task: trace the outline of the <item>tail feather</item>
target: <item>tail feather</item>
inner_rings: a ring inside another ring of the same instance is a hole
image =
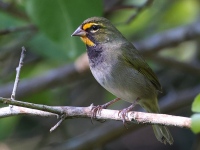
[[[168,143],[171,145],[172,145],[174,141],[172,136],[169,131],[167,127],[159,125],[152,125],[154,132],[155,135],[158,140],[159,141],[165,144]]]
[[[174,141],[172,135],[171,136],[170,132],[167,127],[160,125],[152,125],[154,132],[155,135],[158,140],[159,141],[165,144],[168,143],[171,145],[172,145]],[[154,102],[153,100],[149,100],[139,101],[140,105],[148,112],[153,113],[159,113],[159,109],[157,101],[157,99],[154,99]]]

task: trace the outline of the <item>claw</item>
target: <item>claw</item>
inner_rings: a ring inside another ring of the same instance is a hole
[[[124,108],[126,109],[121,110],[118,112],[118,116],[120,116],[121,114],[123,124],[126,129],[127,129],[129,128],[125,125],[129,123],[126,122],[126,117],[128,117],[128,115],[127,115],[130,110],[128,108]]]
[[[98,117],[96,117],[98,113],[100,116],[101,114],[102,109],[105,109],[110,105],[120,100],[120,98],[117,98],[103,105],[93,106],[92,105],[91,113],[92,111],[91,118],[91,122],[93,125],[93,119],[96,118]],[[102,123],[106,121],[107,120],[101,120],[100,122]]]
[[[128,119],[128,112],[133,109],[133,108],[136,104],[138,102],[139,98],[137,98],[136,101],[133,102],[132,105],[131,105],[127,108],[123,109],[118,112],[118,116],[120,116],[121,114],[122,121],[125,128],[127,129],[129,128],[125,125],[129,123],[126,122],[126,116]]]
[[[101,115],[99,114],[101,114],[101,110],[105,108],[104,105],[100,105],[96,106],[93,106],[92,111],[91,109],[92,113],[92,118],[96,118],[97,114]]]
[[[106,105],[99,105],[97,106],[93,106],[91,110],[92,111],[91,120],[92,125],[93,124],[93,120],[94,118],[98,118],[96,117],[98,113],[100,116],[101,114],[101,110],[107,108]],[[102,121],[100,122],[102,123],[106,121],[104,120]]]

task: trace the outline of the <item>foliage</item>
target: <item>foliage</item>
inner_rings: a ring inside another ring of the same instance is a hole
[[[43,45],[42,49],[44,54],[49,55],[49,52],[51,52],[53,56],[63,56],[63,60],[66,56],[74,58],[81,53],[83,53],[84,48],[84,44],[75,44],[80,42],[80,40],[76,38],[71,38],[70,34],[71,35],[75,29],[84,19],[93,15],[101,16],[102,12],[102,1],[99,0],[94,3],[90,3],[90,0],[79,1],[79,5],[76,5],[77,1],[68,0],[70,1],[62,0],[56,0],[58,1],[50,0],[30,0],[26,2],[25,7],[29,16],[32,20],[43,33],[54,42],[52,45],[44,44],[43,41],[47,41],[47,43],[52,43],[46,39],[44,35],[38,37],[36,42],[43,42],[39,46]],[[79,17],[76,16],[78,10]],[[37,49],[41,49],[38,46]],[[43,46],[47,45],[47,47]],[[91,11],[84,11],[89,10]]]
[[[33,79],[59,67],[71,64],[83,53],[85,53],[85,47],[79,38],[72,38],[71,35],[75,29],[79,26],[82,21],[89,17],[96,16],[103,16],[111,20],[114,25],[132,42],[143,40],[149,38],[158,38],[154,36],[172,29],[182,27],[194,22],[198,21],[200,2],[197,0],[178,0],[174,1],[162,0],[150,0],[153,2],[137,14],[136,9],[141,7],[146,0],[111,0],[107,1],[98,0],[94,1],[88,0],[19,0],[15,1],[9,0],[2,0],[0,3],[0,33],[5,30],[10,30],[10,33],[0,35],[0,93],[12,86],[15,76],[15,69],[18,63],[22,46],[26,46],[27,52],[24,65],[21,72],[20,81],[26,80],[29,86],[29,79]],[[55,133],[49,134],[48,130],[56,121],[45,119],[20,116],[3,119],[0,119],[0,131],[1,135],[0,150],[2,143],[9,146],[9,149],[38,149],[63,141],[70,140],[77,144],[72,140],[85,132],[89,132],[99,124],[91,125],[89,120],[80,120],[72,119],[65,122]],[[161,51],[145,56],[151,60],[150,64],[152,68],[157,74],[163,88],[163,93],[159,95],[159,100],[164,99],[169,101],[179,99],[179,91],[190,90],[199,85],[200,80],[196,73],[190,73],[191,65],[197,70],[200,56],[199,49],[199,39],[195,38],[190,41],[179,41],[170,45],[166,45]],[[63,82],[57,84],[55,80],[55,86],[47,86],[44,90],[39,90],[33,94],[19,97],[16,93],[16,99],[30,102],[51,105],[59,105],[88,106],[92,103],[96,105],[102,104],[115,97],[107,92],[98,85],[92,76],[87,74],[76,80],[76,82],[70,83]],[[150,145],[156,149],[163,149],[167,147],[160,147],[155,144],[150,134],[146,134],[145,130],[138,131],[136,134],[131,134],[127,137],[119,138],[114,143],[114,137],[107,135],[104,144],[94,148],[104,147],[107,149],[120,149],[121,144],[128,149],[139,149],[143,146]],[[186,150],[191,148],[195,141],[193,133],[183,130],[178,131],[176,128],[172,128],[176,131],[172,134],[176,141],[175,146],[167,149],[176,149]],[[172,113],[176,115],[191,116],[190,108],[191,102],[194,97],[190,96],[191,93],[185,93],[184,97],[189,97],[186,103],[178,105],[180,101],[172,107],[168,108],[168,113]],[[193,103],[192,110],[195,114],[192,117],[192,131],[199,134],[200,118],[199,112],[200,102],[199,95]],[[183,63],[182,65],[172,64],[170,60],[164,63],[160,60],[156,60],[151,56],[159,56]],[[114,109],[120,109],[125,108],[128,104],[124,102],[120,102],[115,105]],[[136,17],[128,24],[127,20],[136,13]],[[148,138],[144,143],[140,137]],[[186,65],[189,69],[181,70]],[[1,108],[8,105],[0,104]],[[35,28],[28,28],[31,24]],[[153,39],[150,44],[155,44]],[[22,30],[12,31],[18,28]],[[5,97],[11,97],[8,93]],[[161,102],[168,104],[168,101]],[[174,107],[179,108],[174,111]],[[34,84],[30,86],[38,86]],[[175,32],[174,37],[177,37]],[[101,129],[98,134],[101,134]]]
[[[194,114],[193,114],[191,118],[192,118],[192,123],[191,128],[194,133],[199,133],[200,131],[200,94],[198,95],[197,95],[193,103],[192,104],[192,111],[196,113]]]

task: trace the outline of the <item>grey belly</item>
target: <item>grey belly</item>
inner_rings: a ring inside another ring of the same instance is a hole
[[[122,66],[117,65],[117,67],[113,66],[104,65],[104,67],[99,67],[91,68],[92,73],[96,80],[107,90],[117,97],[121,98],[122,99],[131,103],[138,98],[143,99],[154,99],[157,95],[156,89],[153,86],[145,77],[136,70],[135,70],[131,68],[126,68]]]

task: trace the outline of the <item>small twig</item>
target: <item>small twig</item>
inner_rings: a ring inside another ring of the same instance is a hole
[[[54,126],[50,129],[50,134],[52,132],[59,127],[64,120],[65,120],[66,116],[64,113],[61,117],[60,121]]]
[[[115,11],[127,9],[138,9],[138,6],[134,5],[119,5],[121,6],[116,6],[109,8],[105,8],[104,12],[104,16],[110,15],[109,14],[114,12]]]
[[[0,10],[5,12],[15,17],[17,17],[26,21],[30,21],[29,17],[26,15],[24,11],[20,11],[22,10],[17,8],[19,7],[17,7],[13,4],[12,3],[11,1],[10,3],[4,2],[1,0],[0,3]]]
[[[2,30],[0,30],[0,35],[5,35],[10,33],[23,31],[30,30],[36,30],[36,27],[35,26],[31,24],[31,25],[24,26],[20,27],[12,27]]]
[[[22,50],[20,59],[18,67],[16,69],[16,76],[14,84],[13,89],[11,96],[11,100],[14,100],[16,95],[16,92],[19,81],[19,78],[22,65],[23,67],[23,62],[25,55],[25,51],[26,51],[25,47],[22,47]]]
[[[30,103],[21,101],[13,100],[12,100],[8,98],[4,98],[0,97],[0,101],[1,103],[13,105],[18,106],[29,108],[36,109],[36,110],[40,110],[53,113],[60,115],[63,114],[63,110],[59,108],[45,105]]]
[[[137,8],[135,13],[131,16],[129,18],[126,22],[128,24],[134,20],[138,15],[140,12],[144,10],[144,9],[152,4],[153,0],[147,0],[143,5]]]

